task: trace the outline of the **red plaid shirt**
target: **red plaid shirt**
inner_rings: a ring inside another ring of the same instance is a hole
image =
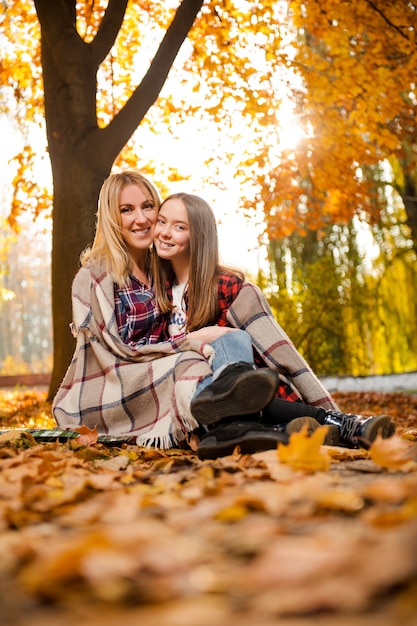
[[[157,343],[166,339],[165,331],[166,327],[166,316],[162,314],[157,305],[153,287],[148,288],[143,285],[133,274],[131,277],[132,285],[123,289],[114,284],[115,311],[120,335],[124,343],[131,346],[153,344]]]
[[[226,321],[226,316],[229,308],[237,296],[243,284],[243,280],[237,275],[221,274],[218,278],[218,293],[219,315],[217,322],[218,326],[227,326],[231,325]]]

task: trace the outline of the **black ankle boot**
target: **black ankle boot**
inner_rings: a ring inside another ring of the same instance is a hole
[[[380,434],[382,438],[390,438],[395,432],[396,428],[389,415],[371,416],[366,416],[351,414],[345,414],[341,412],[333,411],[326,411],[322,410],[316,418],[321,424],[338,427],[340,436],[340,445],[351,448],[360,447],[368,449],[370,445],[376,438]]]
[[[232,454],[237,446],[240,450],[240,454],[251,454],[277,448],[279,443],[286,445],[288,442],[288,434],[277,430],[273,427],[262,424],[258,414],[253,415],[246,415],[223,419],[202,436],[197,448],[197,455],[201,460],[210,459],[214,459]]]
[[[226,417],[246,415],[258,412],[272,400],[279,385],[279,377],[276,371],[266,367],[258,368],[253,364],[241,362],[228,365],[213,382],[200,392],[191,402],[191,412],[199,424],[211,425]]]

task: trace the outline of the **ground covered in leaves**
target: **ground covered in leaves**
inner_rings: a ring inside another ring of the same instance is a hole
[[[143,624],[147,626],[224,626],[228,625],[333,626],[416,626],[417,614],[417,394],[334,393],[342,410],[367,414],[389,413],[397,423],[397,435],[388,441],[377,440],[369,451],[322,446],[322,430],[309,439],[303,432],[292,436],[289,446],[250,456],[235,455],[213,461],[200,461],[192,451],[157,451],[132,446],[106,447],[96,442],[92,430],[67,443],[38,443],[30,436],[13,432],[0,436],[0,623],[9,626],[105,626]],[[54,426],[44,393],[31,391],[0,392],[0,429]]]

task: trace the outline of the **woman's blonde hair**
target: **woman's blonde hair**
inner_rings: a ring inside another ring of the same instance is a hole
[[[171,195],[165,199],[161,206],[170,199],[180,199],[186,208],[189,223],[190,251],[189,280],[187,294],[188,298],[187,315],[187,332],[200,328],[217,323],[219,314],[218,293],[218,275],[223,274],[237,274],[243,278],[242,272],[228,268],[220,264],[217,226],[214,213],[209,204],[203,199],[196,195],[180,192]],[[172,305],[168,298],[166,291],[167,284],[172,284],[175,277],[170,261],[162,258],[153,260],[154,280],[156,295],[159,306],[164,313],[171,311]]]
[[[121,217],[119,205],[120,194],[124,187],[130,185],[137,185],[153,203],[158,212],[161,202],[159,192],[152,182],[139,170],[131,168],[121,172],[110,174],[103,184],[99,195],[96,228],[93,244],[82,253],[80,259],[81,265],[96,264],[102,266],[119,286],[124,287],[130,283],[129,274],[131,267],[131,260],[121,233]]]

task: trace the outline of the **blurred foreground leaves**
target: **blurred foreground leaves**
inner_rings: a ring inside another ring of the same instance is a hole
[[[362,394],[362,403],[358,394],[335,394],[342,409],[366,413],[385,412],[395,417],[398,433],[390,442],[378,439],[369,451],[322,446],[319,435],[310,439],[303,432],[292,438],[289,447],[249,456],[234,455],[213,461],[200,461],[191,450],[151,450],[129,445],[113,447],[95,443],[94,431],[82,432],[82,440],[65,443],[38,443],[29,435],[0,440],[0,624],[85,625],[112,626],[116,623],[181,626],[227,625],[234,619],[241,626],[252,624],[294,626],[317,624],[416,625],[417,617],[417,397],[404,394]],[[42,392],[7,392],[0,395],[0,428],[53,426],[49,407]]]

